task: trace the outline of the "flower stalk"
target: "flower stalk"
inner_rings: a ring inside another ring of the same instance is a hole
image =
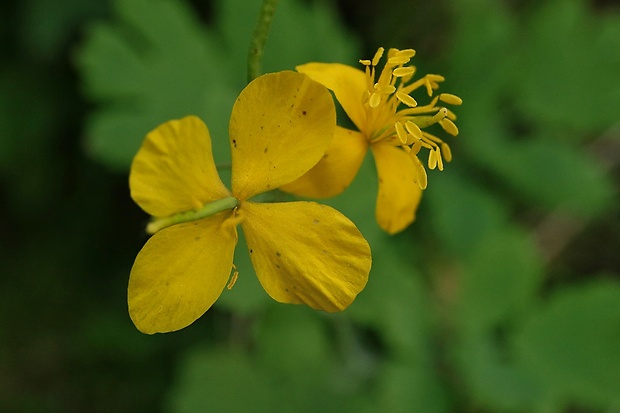
[[[261,75],[262,60],[264,49],[278,1],[279,0],[264,0],[260,12],[256,27],[254,31],[248,54],[248,83]]]
[[[189,222],[208,217],[223,211],[235,208],[238,204],[238,200],[234,196],[229,196],[204,205],[201,209],[182,212],[171,216],[153,219],[146,227],[146,232],[149,234],[153,234],[164,228],[180,223]]]

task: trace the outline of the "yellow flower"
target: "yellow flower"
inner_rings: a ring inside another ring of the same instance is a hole
[[[450,147],[439,138],[422,129],[437,123],[450,135],[457,135],[456,117],[449,109],[437,105],[439,101],[460,106],[462,99],[450,94],[439,94],[426,105],[420,107],[411,94],[414,90],[424,86],[430,98],[444,77],[430,74],[411,82],[417,68],[406,65],[416,52],[412,49],[402,50],[390,49],[387,54],[387,60],[381,72],[377,74],[377,66],[383,55],[384,49],[380,47],[373,59],[360,61],[365,67],[365,71],[338,63],[310,63],[297,67],[298,72],[304,73],[333,91],[336,98],[358,130],[356,131],[338,127],[334,139],[322,159],[310,172],[291,184],[285,185],[282,189],[293,194],[315,198],[331,197],[341,193],[351,182],[356,175],[369,147],[373,155],[378,173],[379,187],[376,205],[376,218],[381,228],[391,234],[401,231],[413,222],[422,191],[427,185],[426,171],[418,156],[422,148],[429,150],[428,168],[443,170],[443,160],[451,161]]]
[[[312,202],[258,203],[247,201],[252,197],[297,179],[318,162],[333,136],[335,127],[335,108],[328,90],[303,74],[289,71],[261,76],[246,86],[236,101],[231,115],[229,131],[232,160],[232,192],[219,179],[212,155],[210,135],[205,123],[193,116],[165,123],[149,133],[133,161],[130,174],[131,196],[142,209],[155,218],[147,229],[154,233],[139,253],[132,268],[128,288],[129,315],[139,330],[148,333],[175,331],[191,324],[209,309],[227,285],[232,286],[237,274],[229,281],[237,238],[237,223],[243,228],[252,262],[261,285],[272,298],[283,303],[305,304],[313,308],[333,312],[345,309],[366,284],[371,264],[370,247],[352,222],[332,208]]]

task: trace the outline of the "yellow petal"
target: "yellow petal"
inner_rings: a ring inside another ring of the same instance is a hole
[[[223,225],[226,219],[232,219],[229,211],[202,220],[171,226],[160,231],[150,238],[139,253],[132,268],[128,288],[128,302],[131,319],[140,331],[149,334],[179,330],[191,324],[208,310],[221,294],[229,279],[237,237],[236,227],[232,225]]]
[[[260,282],[267,293],[275,300],[284,303],[305,304],[313,308],[332,312],[341,311],[349,305],[366,284],[371,265],[370,247],[354,224],[342,214],[330,207],[311,202],[266,203],[262,204],[245,202],[240,208],[246,216],[241,225],[246,238],[250,256]]]
[[[163,217],[181,212],[200,208],[205,204],[231,195],[221,181],[214,164],[209,132],[205,124],[196,116],[189,116],[182,119],[170,121],[161,125],[147,135],[140,149],[134,158],[131,168],[129,180],[131,195],[135,202],[145,211],[154,217]]]
[[[309,170],[321,159],[335,133],[335,108],[332,97],[326,88],[305,75],[290,71],[261,76],[250,83],[241,93],[234,105],[231,117],[229,132],[231,142],[232,162],[232,191],[238,199],[243,200],[294,181]]]
[[[368,142],[362,133],[339,127],[337,127],[334,137],[322,159],[307,173],[292,183],[282,186],[281,190],[300,196],[315,198],[325,198],[337,195],[344,191],[354,179],[363,161],[368,148]]]
[[[296,68],[299,72],[304,73],[333,91],[338,101],[349,117],[359,130],[365,130],[366,118],[366,114],[363,104],[363,96],[368,90],[366,75],[363,71],[347,65],[336,63],[307,63]]]
[[[421,199],[422,191],[416,181],[417,172],[410,155],[400,148],[386,144],[377,143],[370,146],[374,156],[378,174],[379,186],[376,208],[376,218],[381,228],[390,234],[394,234],[401,231],[414,221],[417,208]]]

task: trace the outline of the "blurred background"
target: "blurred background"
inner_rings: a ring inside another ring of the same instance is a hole
[[[233,101],[245,84],[247,51],[260,0],[56,0],[3,1],[0,12],[0,412],[6,412],[345,412],[524,412],[545,413],[620,412],[620,91],[620,5],[615,1],[569,0],[337,1],[280,0],[265,54],[264,71],[286,70],[309,61],[341,62],[356,65],[359,58],[371,58],[378,46],[417,49],[413,62],[419,73],[438,73],[447,77],[439,91],[460,95],[465,103],[456,109],[460,134],[455,139],[436,131],[451,144],[454,161],[442,172],[432,171],[415,224],[397,236],[384,235],[373,220],[377,178],[370,158],[348,191],[329,202],[356,222],[373,249],[373,268],[368,285],[346,312],[331,315],[273,302],[259,286],[242,243],[235,258],[240,278],[200,320],[178,333],[149,336],[137,332],[126,313],[126,287],[132,262],[147,238],[144,229],[148,217],[130,200],[127,179],[129,165],[145,134],[162,122],[190,114],[202,116],[212,131],[216,162],[228,162],[227,124]]]

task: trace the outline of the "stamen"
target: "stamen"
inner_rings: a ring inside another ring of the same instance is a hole
[[[232,289],[236,282],[238,277],[239,273],[237,270],[235,265],[233,264],[232,263],[232,267],[234,271],[228,284],[227,287],[228,290]]]
[[[423,139],[423,134],[420,128],[414,123],[410,121],[405,122],[405,126],[408,132],[413,136],[419,140]]]
[[[418,156],[413,156],[414,164],[416,168],[417,176],[417,182],[420,188],[424,190],[427,187],[428,179],[426,171],[424,167],[420,161],[417,157]]]
[[[446,93],[443,93],[439,95],[439,99],[444,102],[449,104],[456,105],[461,105],[462,103],[462,99],[455,95]]]
[[[443,119],[439,121],[439,123],[446,132],[454,136],[457,136],[459,132],[457,127],[451,120],[446,117],[446,118]]]
[[[410,107],[415,107],[417,106],[417,102],[414,98],[407,94],[405,94],[401,92],[396,92],[395,97],[401,102],[406,105]]]
[[[411,150],[412,157],[414,155],[417,155],[421,149],[423,145],[423,141],[420,139],[419,139],[412,145]]]
[[[393,56],[395,56],[404,57],[408,59],[410,59],[415,56],[416,53],[414,49],[404,49],[399,51]]]
[[[407,142],[407,134],[404,127],[403,126],[400,122],[396,122],[394,126],[401,144],[405,145]]]
[[[447,162],[451,162],[452,158],[451,150],[449,146],[449,145],[444,142],[442,142],[441,145],[441,149],[444,157]]]
[[[368,103],[371,108],[375,108],[379,106],[381,102],[381,94],[376,92],[371,94],[370,98]]]
[[[433,150],[429,151],[428,164],[429,169],[433,170],[436,168],[437,164],[437,155],[435,151]]]
[[[360,59],[359,62],[360,63],[365,66],[369,66],[371,65],[371,61],[369,60],[364,59]]]
[[[411,75],[414,73],[415,69],[412,67],[400,67],[393,70],[392,75],[395,77],[402,77],[406,76]]]
[[[388,95],[393,93],[397,90],[396,89],[393,85],[381,85],[377,82],[374,86],[374,88],[375,92]]]
[[[378,66],[376,65],[380,62],[379,61],[383,55],[384,51],[384,49],[383,47],[379,47],[372,60],[372,66]]]
[[[440,149],[441,148],[437,147],[435,153],[436,151],[436,157],[438,169],[441,171],[443,171],[443,162]]]

